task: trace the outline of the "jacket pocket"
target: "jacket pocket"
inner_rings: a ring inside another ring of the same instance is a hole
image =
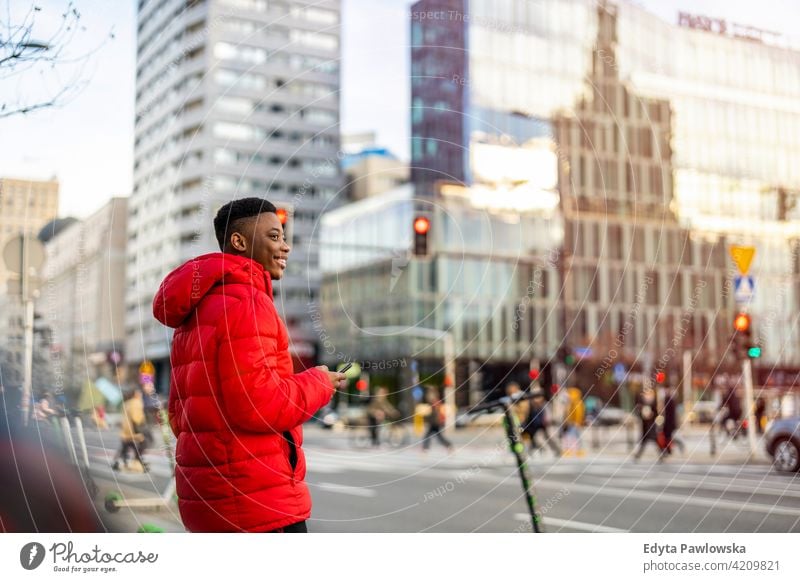
[[[298,462],[298,456],[297,445],[291,431],[284,431],[282,435],[288,446],[288,458],[291,469],[292,483],[295,479],[295,473]]]

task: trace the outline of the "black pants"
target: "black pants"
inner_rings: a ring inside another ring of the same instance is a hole
[[[302,521],[267,532],[268,533],[308,533],[306,521]]]
[[[651,441],[661,454],[661,449],[658,443],[657,436],[658,434],[657,429],[653,424],[647,427],[643,427],[639,442],[638,448],[634,456],[638,459],[642,454],[647,443]]]
[[[121,460],[127,465],[129,459],[128,452],[132,450],[135,459],[141,463],[143,467],[147,467],[142,457],[146,445],[143,441],[142,443],[130,440],[123,440],[121,443],[120,449],[114,462]]]
[[[523,433],[529,436],[531,443],[531,451],[538,450],[542,448],[536,440],[536,434],[541,431],[544,435],[545,443],[548,444],[555,454],[560,456],[561,452],[558,446],[550,437],[546,426],[542,425],[538,426],[528,426]]]
[[[448,441],[442,433],[443,427],[439,426],[431,425],[428,430],[423,440],[423,449],[426,450],[429,448],[431,440],[434,436],[437,438],[442,445],[449,449],[452,448],[452,444]]]
[[[372,446],[379,446],[380,444],[379,428],[380,428],[378,421],[376,417],[372,415],[368,415],[368,419],[369,427],[371,442]]]

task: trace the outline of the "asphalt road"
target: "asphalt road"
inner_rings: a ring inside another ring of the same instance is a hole
[[[800,532],[800,475],[777,474],[769,465],[713,460],[703,462],[678,456],[658,465],[652,452],[637,463],[624,455],[599,452],[583,458],[554,458],[550,455],[537,456],[530,462],[538,508],[547,532]],[[355,449],[344,436],[312,427],[307,430],[305,446],[309,469],[307,478],[314,500],[314,512],[308,528],[314,532],[526,532],[532,527],[512,457],[493,433],[458,444],[452,456],[436,444],[425,454],[416,444],[400,449]],[[114,431],[87,431],[87,441],[93,473],[101,486],[101,498],[110,490],[118,490],[130,497],[155,497],[165,490],[170,473],[167,458],[160,452],[148,455],[152,470],[148,474],[112,472],[109,465],[118,441]],[[120,512],[113,517],[121,530],[132,531],[143,523],[152,523],[169,531],[183,531],[174,503],[157,512],[151,509]]]

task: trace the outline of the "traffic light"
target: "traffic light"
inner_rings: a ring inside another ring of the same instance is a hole
[[[414,255],[419,256],[427,256],[428,252],[428,235],[430,228],[430,220],[424,216],[417,216],[414,220],[413,224],[414,236]]]
[[[741,312],[735,316],[733,324],[734,330],[733,344],[736,356],[741,359],[747,357],[755,359],[761,357],[761,347],[755,344],[752,339],[751,317],[747,313]]]
[[[658,371],[655,376],[655,380],[657,384],[663,384],[666,380],[666,375],[664,371]]]
[[[540,375],[540,374],[539,370],[534,368],[529,371],[529,378],[533,381],[537,381]]]
[[[288,220],[288,212],[286,209],[282,208],[278,208],[277,210],[276,208],[276,214],[280,222],[283,226],[285,226]]]
[[[751,321],[750,317],[745,313],[741,312],[736,315],[734,322],[734,329],[736,333],[743,334],[748,333],[750,329],[750,325]]]
[[[571,348],[566,346],[562,346],[560,350],[560,358],[566,366],[572,366],[576,363],[576,358]]]

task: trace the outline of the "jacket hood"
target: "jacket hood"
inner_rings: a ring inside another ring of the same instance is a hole
[[[270,276],[260,264],[246,257],[220,252],[204,255],[191,259],[171,272],[163,281],[153,300],[153,315],[161,323],[172,328],[177,328],[183,323],[212,288],[219,284],[249,284],[266,293],[272,298],[272,286]]]

